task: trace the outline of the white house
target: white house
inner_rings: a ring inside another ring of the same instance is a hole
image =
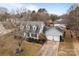
[[[43,31],[44,26],[45,26],[44,22],[40,21],[28,21],[26,22],[21,22],[20,26],[19,27],[20,32],[19,33],[21,32],[22,35],[20,36],[30,38],[39,39],[40,32],[41,34]]]
[[[66,24],[64,23],[64,19],[59,19],[55,21],[54,22],[54,26],[56,26],[64,28],[66,27]]]
[[[48,40],[60,41],[60,39],[63,39],[63,32],[60,28],[56,27],[51,27],[53,28],[49,28],[45,33],[46,36]]]

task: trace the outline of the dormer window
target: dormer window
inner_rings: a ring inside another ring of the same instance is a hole
[[[33,30],[36,31],[37,27],[36,25],[33,25]]]
[[[27,30],[30,30],[30,25],[27,24],[26,27]]]
[[[25,31],[23,34],[24,38],[26,35]]]

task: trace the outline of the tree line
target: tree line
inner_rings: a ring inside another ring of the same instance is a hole
[[[18,18],[16,19],[27,21],[27,20],[36,21],[42,21],[46,22],[46,19],[47,21],[50,17],[53,21],[55,20],[59,17],[58,16],[54,14],[49,14],[45,8],[42,8],[38,9],[37,13],[35,10],[30,11],[32,10],[27,10],[26,8],[22,8],[18,9],[18,8],[15,10],[11,10],[11,13],[7,8],[1,7],[0,8],[0,21],[6,21],[6,19],[11,18],[15,19]]]
[[[79,4],[73,4],[68,10],[66,14],[62,15],[62,19],[63,18],[65,23],[67,26],[68,27],[73,31],[75,32],[77,37],[79,37]]]

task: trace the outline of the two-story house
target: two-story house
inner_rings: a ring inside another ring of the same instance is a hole
[[[39,39],[40,32],[41,34],[43,31],[44,26],[45,26],[44,22],[40,21],[28,21],[26,22],[21,22],[20,26],[19,27],[19,35],[23,37],[26,38],[30,38]],[[21,34],[22,35],[20,35],[20,34]]]

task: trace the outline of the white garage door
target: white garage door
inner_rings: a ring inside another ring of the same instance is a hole
[[[53,40],[53,36],[46,36],[48,40]]]
[[[54,36],[54,41],[60,41],[60,36]]]
[[[60,36],[47,36],[48,41],[49,40],[60,41]]]

